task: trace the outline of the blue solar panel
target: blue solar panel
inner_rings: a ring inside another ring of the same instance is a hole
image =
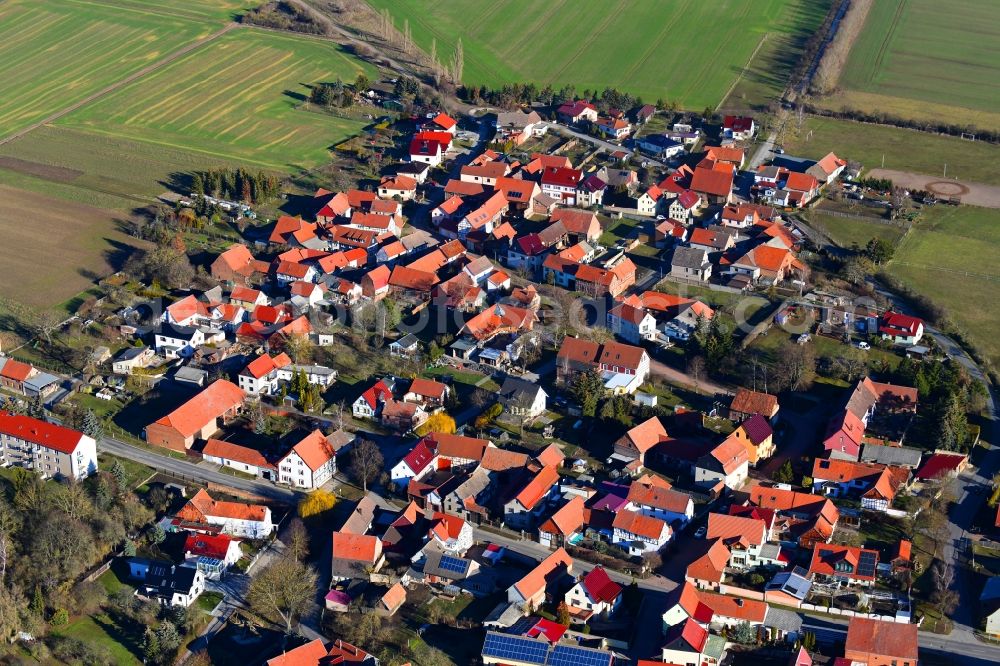
[[[861,552],[857,571],[859,576],[874,576],[877,568],[877,554],[870,552]]]
[[[568,645],[556,645],[546,662],[546,666],[607,666],[611,664],[612,655],[605,651]]]
[[[487,632],[482,653],[485,656],[503,659],[509,659],[520,662],[534,664],[541,666],[545,664],[549,646],[547,642],[529,638],[492,632]]]
[[[468,566],[467,562],[458,558],[445,555],[440,558],[439,565],[441,569],[458,573],[463,573],[467,570]]]

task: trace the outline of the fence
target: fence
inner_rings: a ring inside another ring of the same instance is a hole
[[[744,290],[738,288],[706,282],[691,278],[686,278],[665,274],[664,279],[672,282],[705,288],[714,291],[739,294],[744,293]]]
[[[855,611],[847,609],[841,609],[834,607],[828,607],[806,603],[802,603],[800,607],[801,610],[825,613],[833,615],[839,615],[845,617],[860,617],[878,620],[903,624],[910,624],[910,618],[906,617],[900,617]]]

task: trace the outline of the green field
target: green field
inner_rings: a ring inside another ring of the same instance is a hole
[[[1000,210],[964,206],[958,207],[936,206],[925,210],[921,220],[900,243],[888,271],[917,291],[943,306],[949,317],[990,359],[994,367],[1000,367],[1000,339],[995,332],[997,319],[994,304],[1000,302]]]
[[[464,62],[463,82],[494,87],[513,82],[531,82],[556,88],[573,83],[579,92],[614,87],[642,96],[648,103],[663,97],[695,110],[719,104],[767,32],[796,31],[811,32],[822,19],[822,9],[801,0],[757,0],[753,2],[686,0],[618,0],[611,2],[600,0],[501,0],[487,3],[480,0],[452,0],[443,3],[430,0],[368,0],[377,9],[388,8],[398,30],[408,20],[415,43],[427,52],[435,38],[440,59],[449,63],[458,37],[463,40]],[[780,64],[765,75],[784,79]]]
[[[847,218],[831,215],[827,215],[815,209],[804,215],[811,226],[826,234],[840,246],[849,248],[856,244],[860,247],[865,246],[873,237],[882,239],[894,244],[902,238],[904,231],[901,227],[891,224],[881,224],[853,218]]]
[[[330,147],[360,130],[365,123],[295,108],[309,92],[307,85],[339,79],[350,82],[362,71],[374,77],[374,69],[341,50],[332,42],[245,28],[227,34],[60,120],[59,125],[107,136],[129,139],[269,168],[288,170],[314,166],[328,160]]]
[[[0,79],[3,83],[3,94],[0,98],[0,137],[9,135],[79,101],[197,39],[206,36],[221,26],[216,23],[199,23],[167,15],[154,16],[140,11],[124,11],[104,5],[80,3],[69,0],[48,0],[44,3],[25,0],[12,0],[0,6]]]
[[[995,0],[875,0],[840,78],[840,87],[845,91],[838,101],[836,95],[833,101],[868,110],[875,109],[907,117],[923,117],[923,105],[930,103],[943,107],[934,110],[940,120],[996,128],[1000,122],[996,109],[1000,101],[1000,58],[1000,7]],[[956,109],[970,109],[969,115]],[[952,112],[946,113],[944,107],[952,107]]]
[[[997,146],[981,142],[880,125],[867,124],[821,117],[806,117],[800,130],[790,121],[781,143],[790,154],[817,159],[832,151],[842,158],[861,162],[866,169],[881,167],[883,158],[885,168],[931,175],[941,174],[945,163],[948,168],[948,176],[971,182],[1000,185],[1000,165]]]

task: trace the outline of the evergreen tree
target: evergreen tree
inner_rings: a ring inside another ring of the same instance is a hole
[[[31,603],[29,608],[32,614],[40,618],[44,618],[45,605],[42,593],[41,586],[36,584]]]
[[[115,479],[120,492],[126,491],[128,485],[126,472],[119,459],[115,459],[111,467],[110,472]]]
[[[103,425],[92,409],[88,409],[84,416],[83,423],[83,430],[84,434],[98,441],[103,437]]]

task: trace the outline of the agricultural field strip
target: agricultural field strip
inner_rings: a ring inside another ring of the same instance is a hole
[[[0,8],[0,80],[4,81],[4,96],[0,100],[0,124],[7,136],[74,104],[151,64],[167,46],[172,51],[194,42],[207,33],[206,27],[180,20],[143,22],[135,17],[102,16],[71,4],[71,0],[60,0],[44,6],[28,5],[15,2]]]
[[[672,3],[667,11],[664,5],[628,3],[577,4],[571,12],[566,0],[535,5],[517,0],[494,3],[473,21],[466,21],[468,3],[459,2],[422,12],[428,0],[397,4],[382,0],[369,0],[377,8],[389,8],[397,28],[408,19],[416,41],[426,52],[434,38],[441,61],[448,64],[456,38],[462,36],[465,56],[465,82],[497,86],[505,82],[533,82],[557,87],[573,82],[578,90],[617,86],[652,99],[661,96],[690,104],[715,106],[737,78],[766,31],[795,3],[785,0],[773,0],[753,12],[745,5],[737,15],[718,16],[718,9],[705,4]],[[499,6],[504,7],[503,20],[489,19]],[[710,53],[703,56],[690,48],[691,43]],[[682,26],[687,26],[684,41],[676,38]],[[593,17],[593,21],[580,21],[581,13]],[[655,54],[656,66],[649,66]],[[748,25],[748,17],[757,21]]]
[[[98,102],[81,109],[60,120],[58,125],[112,136],[193,150],[201,153],[234,158],[270,168],[286,168],[289,162],[315,163],[325,158],[327,146],[361,129],[363,122],[299,110],[286,92],[308,94],[302,83],[353,79],[360,70],[373,75],[371,68],[338,50],[330,40],[308,39],[247,27],[181,57],[148,76],[140,78]],[[274,156],[269,152],[281,148]]]

